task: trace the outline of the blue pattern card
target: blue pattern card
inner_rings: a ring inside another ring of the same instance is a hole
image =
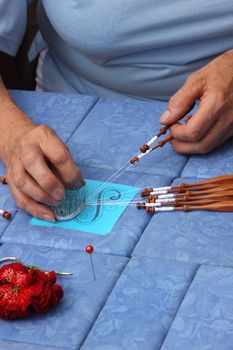
[[[112,183],[107,183],[95,180],[86,180],[86,206],[83,211],[72,220],[65,221],[61,221],[53,223],[35,218],[31,218],[31,224],[50,227],[60,227],[68,229],[82,231],[94,234],[105,235],[110,233],[114,225],[127,207],[129,203],[140,189],[136,187]]]

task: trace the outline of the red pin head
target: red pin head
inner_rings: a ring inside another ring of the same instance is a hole
[[[87,245],[85,249],[85,250],[88,254],[92,254],[94,251],[94,247],[91,245]]]

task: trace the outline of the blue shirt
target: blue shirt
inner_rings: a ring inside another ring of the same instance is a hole
[[[55,0],[41,0],[38,12],[38,21],[41,33],[46,44],[49,48],[43,67],[43,81],[44,89],[48,91],[75,92],[100,96],[108,96],[117,97],[128,96],[146,99],[156,99],[167,100],[184,82],[187,76],[192,72],[197,70],[225,51],[233,47],[233,0],[227,0],[126,0]],[[26,14],[26,0],[0,0],[0,49],[14,56],[20,43],[25,28]],[[40,42],[40,48],[44,43]]]

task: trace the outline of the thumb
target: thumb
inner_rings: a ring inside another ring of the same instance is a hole
[[[201,81],[197,82],[199,81],[191,75],[186,81],[184,85],[170,98],[167,109],[160,119],[160,123],[165,124],[172,124],[183,118],[193,107],[195,103],[196,99],[200,97],[202,93],[202,86]]]

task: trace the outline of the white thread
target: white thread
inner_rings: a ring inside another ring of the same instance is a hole
[[[138,161],[139,160],[149,153],[151,152],[151,147],[150,149],[145,152],[146,153],[141,153],[136,157],[138,157]]]
[[[159,198],[161,199],[157,199],[156,202],[157,204],[157,202],[160,203],[164,203],[164,202],[168,203],[172,203],[176,201],[176,198]]]
[[[161,208],[157,208],[156,211],[166,212],[167,211],[174,211],[175,209],[175,207],[159,207]]]
[[[128,163],[130,162],[128,161],[125,163],[115,172],[101,185],[94,191],[92,195],[94,195],[96,194],[106,187],[107,185],[108,184],[124,173],[132,164]]]
[[[145,206],[148,207],[157,207],[163,205],[161,203],[157,202],[155,203],[145,203]]]
[[[148,147],[149,146],[153,143],[158,139],[158,137],[156,134],[152,139],[147,142]]]
[[[161,187],[153,188],[152,191],[157,191],[170,190],[171,188],[171,186],[164,186],[166,187]]]
[[[175,198],[175,194],[173,193],[170,193],[166,194],[162,195],[164,194],[160,195],[158,195],[158,199],[163,198]]]
[[[165,190],[158,191],[160,190],[156,191],[150,192],[150,195],[158,195],[167,194],[167,192],[169,191]]]
[[[110,200],[112,199],[108,200],[107,199],[102,201],[100,201],[102,202],[97,204],[106,203],[127,203],[125,204],[130,203],[137,203],[141,201],[143,199],[140,197],[136,197],[131,200],[130,200],[126,198],[126,200],[123,199],[120,201],[115,200],[117,201]],[[91,202],[86,202],[86,206],[91,206],[96,204],[97,203],[96,200]]]
[[[113,207],[120,206],[124,206],[131,207],[129,206],[136,207],[138,203],[138,202],[136,203],[97,203],[93,205],[87,205],[87,207],[90,206],[101,206],[99,207],[106,206]]]

